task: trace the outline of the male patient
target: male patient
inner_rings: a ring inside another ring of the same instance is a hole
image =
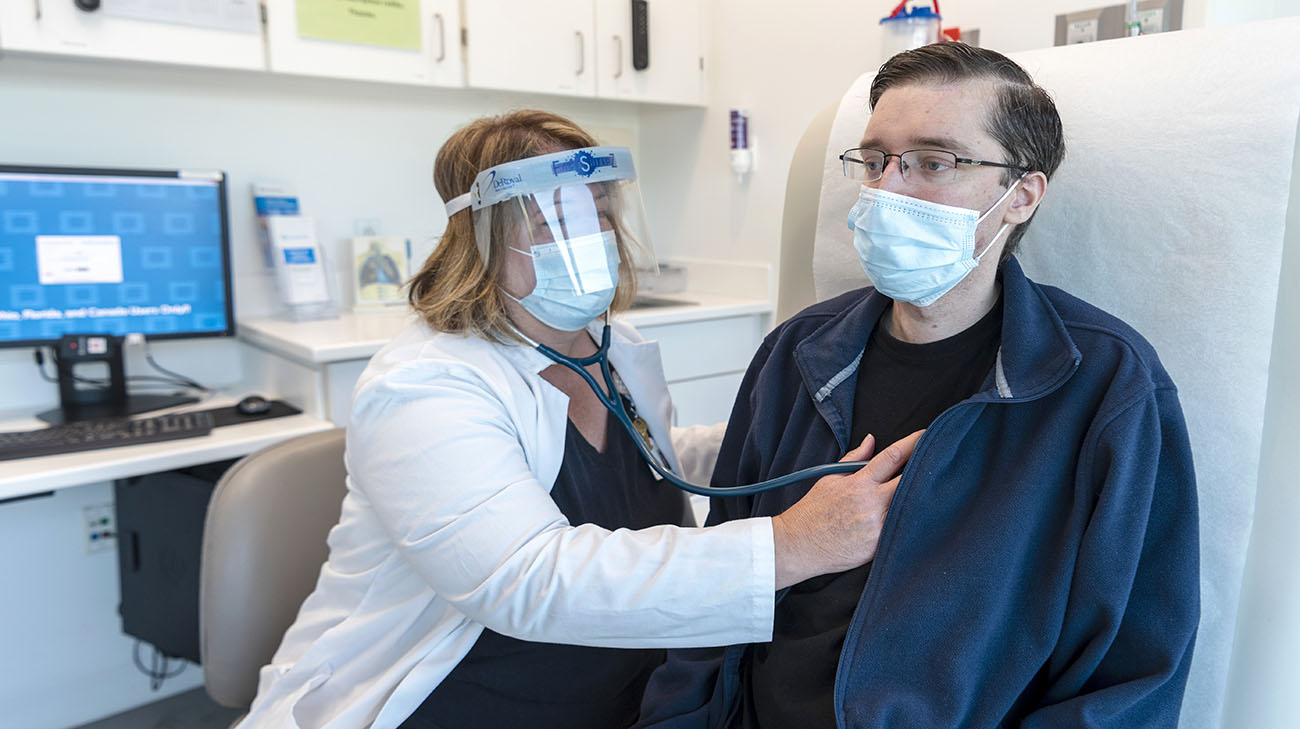
[[[874,285],[810,307],[777,328],[765,341],[744,379],[713,478],[717,484],[749,483],[836,459],[870,432],[882,444],[926,428],[893,498],[874,564],[795,585],[779,600],[771,643],[673,652],[647,689],[641,725],[662,727],[952,729],[1176,727],[1199,615],[1196,488],[1189,445],[1175,387],[1148,342],[1123,322],[1056,288],[1033,283],[1012,255],[1064,154],[1061,123],[1052,100],[1018,65],[996,52],[946,42],[898,54],[882,67],[870,90],[871,116],[859,147],[843,154],[844,173],[863,186],[847,220],[862,264]],[[714,499],[709,522],[780,513],[808,490],[808,483],[747,498]]]

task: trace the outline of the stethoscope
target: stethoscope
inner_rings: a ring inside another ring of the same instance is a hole
[[[642,457],[660,477],[684,491],[703,496],[740,496],[756,494],[808,479],[812,479],[831,474],[855,472],[867,464],[862,461],[840,462],[805,468],[786,475],[751,484],[726,487],[718,487],[694,484],[681,478],[663,466],[648,446],[646,439],[636,427],[618,391],[608,359],[611,328],[606,317],[599,347],[595,354],[579,359],[568,357],[543,344],[528,340],[547,358],[575,372],[584,379],[602,403],[617,419],[636,445]],[[603,391],[595,379],[585,368],[598,363],[609,394]]]

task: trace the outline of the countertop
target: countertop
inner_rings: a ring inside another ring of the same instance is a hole
[[[261,318],[238,321],[237,335],[244,341],[311,366],[336,362],[369,358],[398,333],[414,315],[404,306],[372,312],[344,313],[337,318],[298,322],[285,319]],[[620,314],[619,318],[639,328],[755,314],[770,314],[774,309],[767,299],[735,297],[691,291],[659,296],[663,298],[683,301],[680,305],[636,307]]]

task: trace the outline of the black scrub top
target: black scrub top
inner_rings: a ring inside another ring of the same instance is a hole
[[[472,729],[524,727],[531,729],[611,729],[630,726],[637,719],[641,696],[650,674],[664,659],[664,651],[603,648],[541,643],[516,639],[485,629],[468,654],[399,729]],[[550,497],[573,525],[591,523],[611,530],[619,528],[638,529],[655,525],[684,523],[688,503],[683,493],[666,482],[655,481],[623,426],[611,415],[607,417],[605,453],[597,452],[570,420],[567,425],[563,461]]]

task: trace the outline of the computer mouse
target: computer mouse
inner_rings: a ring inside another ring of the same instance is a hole
[[[239,413],[247,416],[262,414],[270,410],[271,406],[271,402],[262,396],[256,395],[249,395],[238,402],[236,408]]]

